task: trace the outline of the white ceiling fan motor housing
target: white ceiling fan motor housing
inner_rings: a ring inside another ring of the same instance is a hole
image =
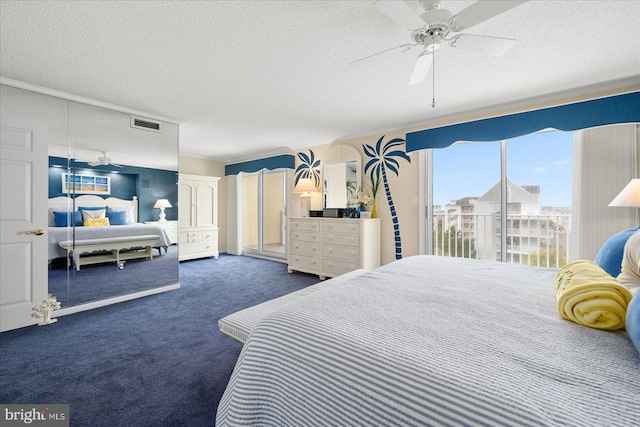
[[[421,18],[426,22],[428,31],[430,32],[437,31],[444,32],[448,28],[449,22],[453,15],[451,12],[445,9],[430,9],[421,15]]]

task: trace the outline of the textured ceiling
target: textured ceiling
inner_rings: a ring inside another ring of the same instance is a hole
[[[436,108],[432,108],[432,74],[419,86],[406,86],[418,51],[385,55],[361,67],[349,67],[348,62],[410,41],[410,33],[373,8],[374,1],[0,1],[0,76],[176,119],[180,124],[180,150],[184,154],[226,161],[306,147],[358,135],[368,135],[516,102],[605,83],[640,82],[640,1],[530,1],[467,31],[471,33],[518,39],[515,49],[499,58],[444,47],[436,52],[435,73]],[[441,7],[456,13],[475,2],[443,0]]]

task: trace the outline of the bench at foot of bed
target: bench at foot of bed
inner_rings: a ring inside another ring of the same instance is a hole
[[[108,262],[118,262],[122,260],[141,258],[146,258],[153,259],[152,251],[161,239],[161,236],[153,235],[142,235],[140,236],[132,236],[92,239],[69,241],[62,241],[58,243],[63,249],[67,250],[71,253],[76,270],[79,271],[81,266],[84,265]],[[105,254],[97,254],[95,253],[110,252]],[[130,249],[132,251],[121,252]]]
[[[260,321],[268,315],[286,304],[292,301],[310,294],[310,293],[344,282],[353,277],[359,276],[369,270],[362,269],[358,269],[333,278],[285,295],[239,311],[231,314],[219,320],[218,324],[220,331],[243,343],[245,342],[250,334]]]

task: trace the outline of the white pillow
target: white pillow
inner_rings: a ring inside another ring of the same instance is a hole
[[[101,218],[106,218],[106,213],[105,209],[98,209],[94,210],[82,210],[82,217],[83,223],[88,220],[90,219]]]
[[[135,223],[134,211],[132,206],[107,206],[107,210],[113,212],[119,212],[123,211],[126,212],[126,223],[129,224]]]
[[[640,287],[640,229],[629,237],[624,247],[624,253],[621,268],[621,272],[617,277],[618,281],[635,295]]]

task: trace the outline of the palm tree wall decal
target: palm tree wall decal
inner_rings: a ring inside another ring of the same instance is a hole
[[[411,161],[409,157],[403,150],[396,149],[406,141],[400,138],[395,138],[382,145],[385,134],[377,141],[375,147],[368,144],[363,144],[363,150],[370,159],[365,166],[364,172],[369,174],[372,183],[372,187],[377,191],[381,178],[382,180],[392,219],[394,232],[395,250],[395,255],[396,259],[401,259],[402,255],[401,238],[398,218],[392,198],[387,177],[387,170],[394,172],[398,177],[400,164],[396,158],[404,159],[410,163]]]
[[[309,150],[309,155],[302,152],[298,153],[297,155],[301,162],[301,164],[296,168],[295,175],[295,179],[294,186],[297,185],[299,180],[303,178],[307,178],[312,179],[316,187],[318,187],[320,183],[320,171],[319,167],[321,162],[320,160],[315,160],[315,155],[312,150]]]

